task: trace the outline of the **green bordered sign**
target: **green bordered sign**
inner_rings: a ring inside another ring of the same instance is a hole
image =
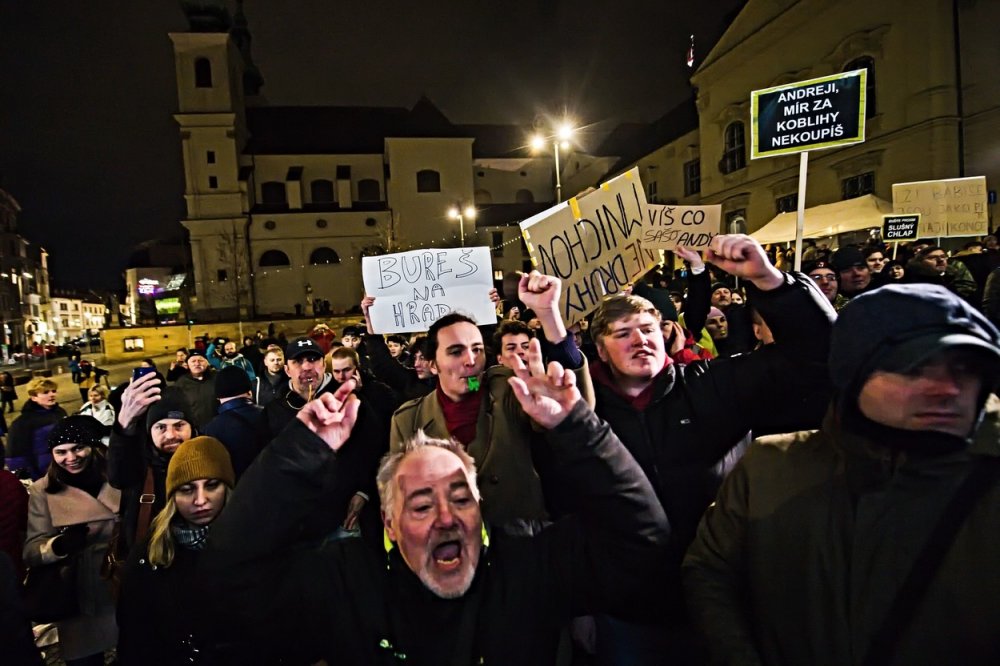
[[[751,92],[751,114],[752,138],[751,155],[753,159],[790,154],[863,142],[865,138],[865,97],[867,70],[862,69]]]

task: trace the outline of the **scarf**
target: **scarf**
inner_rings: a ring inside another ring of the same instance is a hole
[[[207,544],[207,540],[210,524],[202,526],[195,526],[190,524],[185,521],[178,521],[171,524],[171,531],[176,543],[190,550],[199,551],[203,550]]]

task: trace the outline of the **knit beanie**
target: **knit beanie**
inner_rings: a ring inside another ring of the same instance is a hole
[[[176,389],[168,388],[161,393],[161,399],[150,406],[147,414],[146,427],[147,433],[151,430],[153,425],[157,422],[164,419],[176,419],[183,420],[194,426],[189,405],[183,394]]]
[[[206,436],[197,436],[181,444],[174,453],[169,462],[166,479],[166,493],[171,497],[180,486],[199,479],[219,479],[231,488],[235,485],[235,475],[229,454],[224,445],[217,438]]]
[[[242,369],[235,366],[227,366],[217,373],[215,377],[215,396],[220,399],[225,398],[229,398],[251,392],[251,384],[248,374]]]
[[[91,446],[102,444],[100,430],[101,424],[91,416],[85,415],[73,415],[65,418],[58,422],[49,433],[47,440],[49,449],[61,445],[70,443]]]

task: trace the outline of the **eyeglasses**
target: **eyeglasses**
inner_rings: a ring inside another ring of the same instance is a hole
[[[836,275],[816,274],[818,275],[809,275],[809,277],[818,282],[827,281],[836,281]]]

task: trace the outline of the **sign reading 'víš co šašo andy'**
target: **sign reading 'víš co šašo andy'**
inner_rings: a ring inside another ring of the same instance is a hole
[[[863,142],[865,138],[865,93],[867,70],[863,69],[751,92],[751,123],[752,127],[751,158],[756,159]]]

